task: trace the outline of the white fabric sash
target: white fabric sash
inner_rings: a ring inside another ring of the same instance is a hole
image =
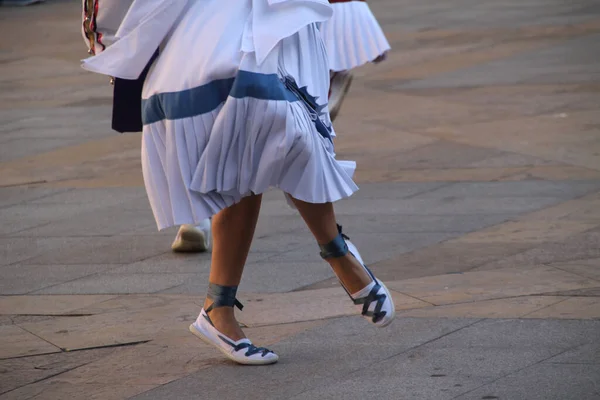
[[[117,31],[115,42],[98,55],[82,60],[82,67],[89,71],[125,79],[137,79],[153,54],[160,45],[190,1],[207,1],[205,0],[135,0]],[[257,64],[261,64],[279,41],[294,34],[307,25],[328,20],[333,12],[327,0],[252,0],[252,11],[249,21],[239,21],[246,24],[241,50],[248,53],[255,52]]]

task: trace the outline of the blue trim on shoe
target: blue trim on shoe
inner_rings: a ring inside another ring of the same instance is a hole
[[[241,310],[243,309],[243,304],[236,299],[236,297],[238,286],[224,286],[212,283],[209,283],[207,294],[207,298],[213,300],[213,302],[209,307],[205,309],[205,313],[204,317],[214,328],[214,325],[207,313],[218,307],[236,307]]]
[[[244,342],[236,345],[225,337],[221,335],[217,335],[221,340],[232,347],[234,351],[238,351],[243,349],[247,349],[246,353],[244,354],[247,358],[255,354],[262,353],[261,356],[264,357],[268,354],[274,352],[266,348],[262,347],[255,347],[252,343]]]
[[[209,299],[213,300],[213,303],[205,310],[207,313],[214,308],[219,307],[237,307],[241,310],[243,309],[243,305],[236,299],[236,295],[238,286],[224,286],[216,284],[210,283],[209,284],[207,295]]]
[[[387,315],[387,311],[381,311],[387,297],[386,293],[378,294],[382,286],[368,267],[362,263],[361,264],[372,279],[375,284],[367,296],[355,299],[342,283],[342,286],[354,303],[356,305],[363,305],[361,315],[371,317],[373,323],[379,322]],[[342,257],[349,253],[349,249],[345,241],[350,239],[342,231],[342,226],[338,224],[338,235],[330,242],[324,245],[319,245],[321,250],[320,254],[323,259]],[[369,311],[370,304],[377,302],[374,311]],[[350,252],[354,257],[358,260],[355,255]]]
[[[320,254],[323,259],[332,258],[337,258],[345,256],[349,252],[348,247],[341,233],[339,233],[332,241],[328,243],[323,245],[319,245],[320,249]]]
[[[369,294],[365,297],[353,299],[354,304],[358,305],[363,304],[361,315],[369,317],[372,317],[372,322],[377,323],[383,319],[387,315],[387,311],[381,311],[387,297],[386,293],[378,294],[378,293],[381,288],[381,286],[378,281],[374,278],[375,284]],[[368,310],[370,306],[374,301],[378,301],[373,312]]]

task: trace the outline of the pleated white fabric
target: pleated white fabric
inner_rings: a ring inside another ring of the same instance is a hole
[[[195,224],[253,193],[262,193],[271,187],[277,187],[301,200],[316,203],[332,202],[349,196],[358,189],[352,180],[355,163],[336,161],[331,138],[333,133],[326,106],[329,81],[327,56],[317,24],[327,19],[328,4],[319,0],[292,0],[286,7],[285,0],[192,0],[163,42],[159,56],[152,67],[145,82],[142,105],[144,125],[142,144],[142,167],[147,192],[159,229],[182,224]],[[280,12],[269,15],[270,29],[253,29],[265,7],[283,7]],[[288,32],[292,15],[304,15],[305,21],[293,32]],[[261,38],[275,33],[283,37],[268,37],[271,50],[266,51]],[[295,13],[293,7],[303,10],[311,1],[319,6],[303,13]]]
[[[389,50],[390,46],[380,26],[366,2],[362,1],[350,1],[346,2],[336,3],[331,5],[334,11],[332,18],[321,25],[321,30],[329,58],[329,66],[332,71],[344,71],[352,69],[372,61]]]

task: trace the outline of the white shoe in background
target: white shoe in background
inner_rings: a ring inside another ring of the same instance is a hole
[[[196,226],[190,224],[186,224],[181,226],[171,247],[173,252],[207,252],[210,246],[211,236],[211,223],[210,219],[206,219]]]

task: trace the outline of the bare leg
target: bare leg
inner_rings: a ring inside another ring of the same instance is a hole
[[[242,274],[255,230],[261,205],[262,195],[253,195],[244,198],[238,203],[223,210],[212,218],[213,249],[209,282],[224,286],[238,286],[241,280]],[[218,307],[210,311],[210,318],[218,330],[235,341],[245,337],[245,336],[235,319],[233,307]],[[212,300],[206,299],[204,305],[205,310],[211,304]]]
[[[332,241],[338,234],[336,219],[332,203],[328,203],[314,204],[292,199],[299,212],[319,244],[326,244]],[[350,253],[343,257],[327,259],[327,260],[342,283],[350,293],[356,293],[368,285],[372,280],[365,270]]]

